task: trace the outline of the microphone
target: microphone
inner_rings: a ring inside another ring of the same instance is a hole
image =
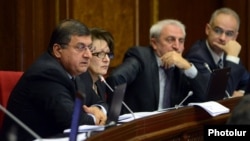
[[[166,109],[156,110],[159,111],[166,111],[174,109],[176,109],[180,108],[182,104],[186,101],[186,99],[193,95],[193,91],[189,91],[189,92],[185,98],[177,105],[174,106],[176,107],[164,108]]]
[[[211,74],[212,72],[208,64],[205,62],[204,65],[208,70]]]
[[[204,65],[208,70],[211,74],[212,72],[208,64],[205,62]],[[227,90],[225,90],[225,92],[227,96],[227,98],[231,98],[231,97]]]
[[[225,92],[227,96],[227,98],[231,98],[231,97],[227,90],[225,90]]]
[[[177,110],[180,106],[181,108],[181,106],[186,100],[188,98],[193,95],[193,91],[189,91],[186,97],[177,105],[175,105],[175,107]]]
[[[26,125],[20,120],[5,108],[0,104],[0,109],[6,114],[19,125],[26,131],[33,136],[36,140],[41,141],[42,141],[42,138],[36,133]]]
[[[114,91],[111,87],[106,81],[102,75],[99,75],[99,78],[101,81],[102,82],[109,88],[111,92],[115,92]],[[136,118],[133,111],[132,111],[124,101],[122,101],[123,106],[125,106],[125,107],[132,115],[135,120]]]

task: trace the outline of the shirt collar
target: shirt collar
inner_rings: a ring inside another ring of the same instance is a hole
[[[159,56],[156,55],[156,52],[155,54],[156,60],[159,68],[160,67],[162,66],[162,62]]]

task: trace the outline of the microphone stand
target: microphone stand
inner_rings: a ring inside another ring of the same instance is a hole
[[[32,130],[20,120],[11,113],[5,108],[0,104],[0,109],[6,114],[19,125],[23,128],[35,138],[39,141],[42,141],[42,138]]]
[[[99,75],[100,80],[109,88],[111,92],[115,92],[114,91],[110,86],[105,80],[103,77],[104,76]],[[125,106],[125,107],[132,115],[135,120],[136,118],[133,111],[132,111],[124,101],[122,101],[123,106]]]
[[[187,98],[193,95],[193,91],[189,91],[188,95],[177,105],[175,107],[177,110],[180,106],[181,108],[181,105],[185,102]]]
[[[174,106],[176,107],[171,107],[159,110],[156,111],[166,111],[174,109],[176,109],[180,108],[182,104],[186,101],[186,99],[193,95],[193,91],[189,91],[189,92],[185,98],[177,105]]]

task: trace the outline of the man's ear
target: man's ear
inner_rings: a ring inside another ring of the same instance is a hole
[[[150,41],[150,43],[154,50],[156,50],[156,49],[157,44],[156,46],[157,42],[156,40],[158,39],[154,38],[151,38]]]
[[[61,52],[62,50],[61,45],[57,44],[54,44],[53,47],[53,53],[56,58],[60,58],[61,56]]]
[[[208,23],[207,23],[205,27],[205,31],[206,35],[208,35],[210,31],[210,27]]]

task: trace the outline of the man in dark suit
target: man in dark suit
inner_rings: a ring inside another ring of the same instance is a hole
[[[236,12],[231,9],[227,8],[222,8],[217,10],[213,13],[209,22],[206,26],[205,31],[208,39],[199,40],[193,45],[185,57],[191,62],[195,65],[199,72],[205,77],[204,81],[205,85],[208,81],[210,76],[211,70],[216,69],[223,67],[230,67],[231,69],[230,76],[228,82],[227,89],[227,93],[231,96],[242,96],[246,90],[249,77],[248,71],[245,68],[240,61],[239,54],[241,49],[241,45],[236,41],[240,24],[240,19]],[[224,95],[227,96],[227,94]]]
[[[23,75],[13,90],[9,98],[7,109],[36,133],[43,138],[47,138],[62,133],[64,129],[70,128],[74,107],[74,102],[76,98],[76,93],[79,92],[83,98],[83,105],[80,114],[79,124],[83,124],[104,125],[106,121],[107,106],[97,95],[89,94],[85,89],[82,81],[79,77],[79,75],[85,72],[88,68],[93,49],[92,46],[92,41],[89,29],[85,25],[78,21],[74,20],[63,20],[56,28],[52,34],[50,42],[48,47],[48,51],[46,52],[40,57],[34,63]],[[6,116],[3,123],[3,134],[4,140],[9,140],[11,133],[16,135],[18,141],[29,141],[35,139],[29,133],[17,124],[10,118]],[[74,78],[75,82],[70,79]]]
[[[189,91],[193,91],[194,95],[187,100],[199,100],[204,90],[200,80],[201,78],[197,72],[196,68],[181,56],[184,49],[184,43],[186,34],[184,25],[177,20],[167,19],[158,22],[151,27],[150,32],[150,40],[151,46],[147,47],[132,47],[126,52],[123,63],[112,71],[110,75],[107,78],[107,82],[113,87],[119,84],[127,83],[127,87],[124,100],[127,105],[135,112],[150,111],[160,110],[168,107],[172,107],[180,103],[189,92]],[[170,72],[171,74],[164,73],[166,71]],[[123,111],[124,114],[129,111]]]

